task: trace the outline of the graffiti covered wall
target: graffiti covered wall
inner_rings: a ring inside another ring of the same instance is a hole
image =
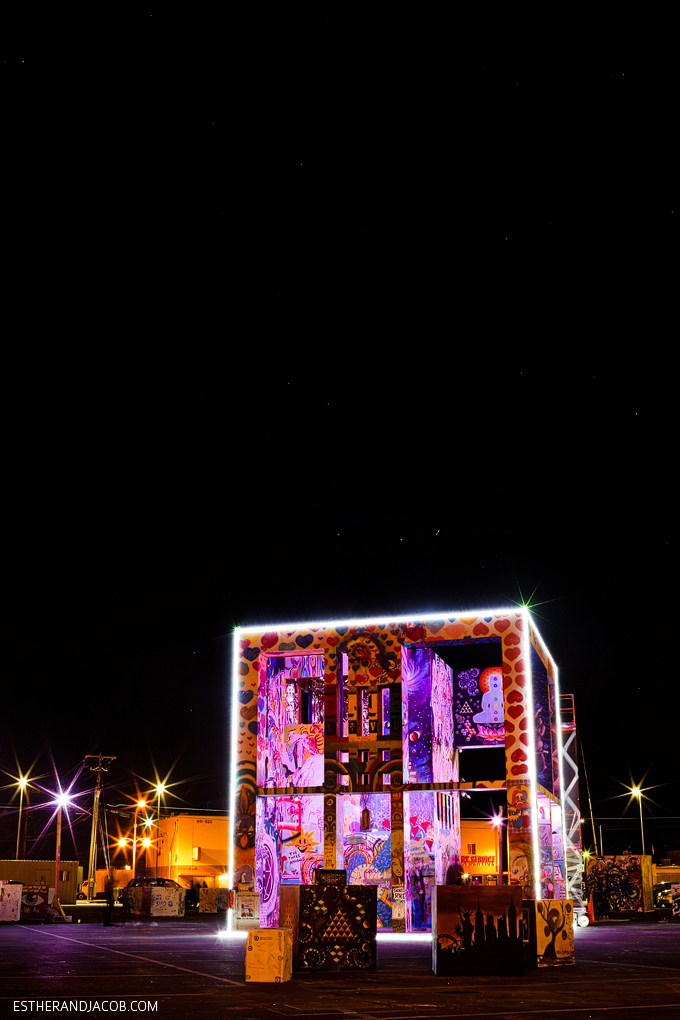
[[[626,853],[619,856],[598,856],[588,859],[585,882],[586,898],[593,897],[593,907],[596,915],[607,916],[611,913],[630,912],[643,912],[653,909],[652,890],[652,870],[651,857]]]

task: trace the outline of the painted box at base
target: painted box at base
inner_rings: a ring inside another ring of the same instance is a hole
[[[268,982],[277,983],[291,980],[292,974],[292,933],[290,929],[258,929],[249,930],[246,942],[245,965],[245,980],[253,982]]]
[[[14,884],[0,883],[0,922],[7,922],[19,921],[20,917],[22,898],[22,884]]]
[[[523,975],[522,905],[520,886],[434,886],[432,898],[432,970],[438,975]]]
[[[672,916],[680,918],[680,884],[671,884],[671,894]]]
[[[21,919],[26,920],[45,920],[48,906],[51,902],[54,895],[54,888],[50,887],[43,883],[28,884],[23,886],[21,910]]]
[[[524,936],[524,967],[541,967],[574,965],[575,961],[574,955],[573,900],[522,900],[525,933]]]
[[[377,886],[306,885],[281,887],[279,923],[292,929],[294,940],[294,969],[303,971],[320,970],[374,970],[376,965]]]
[[[184,916],[185,893],[184,889],[178,889],[170,887],[151,887],[150,904],[150,916]]]

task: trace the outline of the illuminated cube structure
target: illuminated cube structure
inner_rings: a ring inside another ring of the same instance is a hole
[[[405,932],[430,928],[430,888],[461,879],[460,797],[472,787],[506,791],[497,881],[520,885],[524,899],[565,900],[565,856],[561,734],[557,669],[528,611],[502,609],[406,618],[291,624],[276,628],[241,627],[234,634],[231,800],[232,821],[230,882],[253,882],[261,897],[261,927],[278,927],[280,886],[313,884],[317,869],[345,869],[348,885],[377,885],[378,929]],[[459,751],[468,748],[504,748],[504,769],[472,784],[459,779]]]

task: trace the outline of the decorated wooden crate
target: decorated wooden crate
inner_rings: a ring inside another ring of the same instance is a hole
[[[22,898],[22,885],[18,884],[0,883],[0,921],[4,922],[13,921],[19,921],[20,917]]]
[[[294,969],[303,971],[320,970],[353,970],[376,969],[377,886],[366,886],[309,885],[281,887],[280,924],[290,927],[293,933]]]
[[[525,920],[524,967],[541,967],[574,965],[574,953],[573,904],[570,900],[523,900],[523,916]]]
[[[247,934],[245,960],[245,982],[267,982],[278,983],[290,980],[292,975],[292,932],[288,929],[253,929]]]
[[[432,970],[438,975],[521,975],[523,971],[523,938],[521,889],[517,886],[451,886],[434,886],[432,894],[432,945],[433,955]]]

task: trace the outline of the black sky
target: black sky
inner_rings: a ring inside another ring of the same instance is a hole
[[[225,58],[182,60],[159,45],[165,28],[143,28],[160,34],[152,59],[62,67],[29,59],[3,65],[10,97],[8,337],[5,359],[5,534],[3,674],[10,701],[4,714],[0,768],[49,771],[48,743],[60,773],[72,774],[87,752],[118,755],[106,781],[132,794],[135,776],[185,781],[175,789],[191,806],[221,805],[226,787],[229,636],[234,624],[507,605],[533,593],[539,627],[561,670],[562,688],[574,693],[591,789],[607,849],[637,848],[639,826],[613,821],[628,802],[616,798],[630,778],[651,787],[646,837],[658,851],[680,846],[678,787],[671,704],[677,628],[675,474],[676,186],[669,127],[671,82],[662,64],[652,70],[633,55],[607,52],[578,64],[531,60],[501,65],[488,54],[443,68],[416,76],[408,59],[380,73],[362,51],[343,84],[284,88],[274,74],[235,87]],[[425,68],[432,26],[415,23],[410,43]],[[2,814],[3,854],[12,856],[13,815]],[[326,40],[348,28],[331,20],[317,29]]]

